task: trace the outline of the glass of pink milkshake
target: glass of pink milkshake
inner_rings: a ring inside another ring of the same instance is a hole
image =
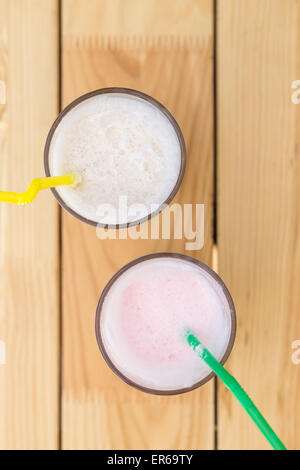
[[[236,328],[236,318],[234,305],[228,290],[218,275],[205,264],[191,257],[175,253],[156,253],[135,259],[123,267],[113,276],[104,289],[99,300],[96,313],[95,326],[98,345],[105,360],[114,373],[128,384],[142,391],[154,394],[168,395],[183,393],[201,386],[214,376],[210,369],[194,352],[187,344],[184,337],[187,330],[192,331],[222,364],[227,360],[233,346]]]

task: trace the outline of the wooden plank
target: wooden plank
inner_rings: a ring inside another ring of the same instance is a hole
[[[63,105],[85,92],[107,86],[124,86],[138,89],[152,95],[165,104],[175,116],[183,130],[188,146],[188,164],[185,179],[176,201],[206,203],[205,247],[201,251],[186,252],[210,263],[212,248],[213,143],[212,134],[213,95],[212,60],[213,41],[212,37],[213,7],[211,0],[189,1],[154,0],[143,2],[135,0],[111,1],[102,0],[89,2],[89,9],[84,1],[63,0]],[[63,447],[67,449],[83,449],[212,448],[214,411],[213,381],[196,391],[183,396],[169,397],[150,396],[131,389],[112,374],[100,356],[94,334],[94,314],[99,296],[104,286],[113,273],[130,260],[146,253],[165,250],[184,252],[185,240],[109,240],[101,241],[96,238],[95,229],[63,213]]]
[[[291,449],[300,447],[300,402],[299,398],[300,368],[292,363],[292,342],[299,338],[300,327],[299,306],[300,247],[299,242],[299,210],[300,184],[299,137],[300,107],[291,102],[291,83],[300,77],[299,51],[300,43],[300,2],[296,0],[285,1],[277,0],[219,0],[217,12],[218,106],[218,236],[220,273],[231,290],[237,308],[238,322],[237,339],[229,364],[231,371],[236,375],[285,443]],[[246,414],[220,383],[219,418],[219,448],[249,449],[270,448]]]
[[[31,206],[23,207],[0,204],[1,239],[0,250],[0,339],[6,344],[6,365],[0,365],[0,449],[53,449],[57,447],[58,435],[58,208],[50,192],[44,191]],[[0,171],[1,189],[24,191],[33,177],[43,175],[43,147],[48,130],[58,111],[57,48],[57,0],[49,0],[41,2],[37,0],[0,0],[0,80],[6,81],[6,104],[0,105]]]

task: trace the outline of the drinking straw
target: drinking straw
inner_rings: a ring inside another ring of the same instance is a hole
[[[52,177],[48,177],[34,178],[31,182],[28,188],[25,192],[20,193],[14,192],[0,191],[0,202],[4,202],[23,205],[33,201],[41,189],[45,189],[59,186],[72,185],[77,185],[81,180],[80,175],[76,174],[68,174],[66,175],[56,176]]]
[[[223,382],[227,388],[231,391],[252,419],[262,433],[271,445],[274,450],[286,450],[286,448],[265,419],[256,407],[245,391],[237,381],[215,358],[203,345],[193,333],[187,331],[185,335],[188,343],[194,350]]]

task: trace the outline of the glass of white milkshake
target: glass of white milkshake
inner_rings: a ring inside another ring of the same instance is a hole
[[[142,223],[158,213],[172,200],[178,190],[184,175],[186,156],[185,142],[181,131],[175,119],[165,107],[153,98],[136,90],[115,87],[97,90],[81,96],[67,106],[60,114],[51,127],[45,146],[44,156],[45,172],[48,177],[62,174],[77,173],[81,178],[81,183],[76,187],[59,187],[52,190],[60,205],[70,213],[82,221],[95,226],[114,228],[124,228]]]

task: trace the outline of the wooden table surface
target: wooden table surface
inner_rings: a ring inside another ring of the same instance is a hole
[[[143,254],[159,251],[176,251],[194,256],[215,267],[230,289],[236,305],[238,324],[236,342],[227,367],[240,381],[289,449],[300,449],[300,366],[292,362],[292,343],[300,338],[300,212],[300,106],[291,102],[292,82],[300,78],[300,0],[290,0],[36,0],[0,0],[0,79],[6,88],[6,103],[0,105],[0,189],[23,191],[33,176],[43,175],[43,148],[49,128],[62,107],[83,93],[106,86],[123,86],[138,89],[152,95],[168,107],[180,124],[187,143],[188,157],[187,171],[176,201],[182,203],[205,203],[205,245],[200,251],[185,251],[185,240],[99,240],[93,227],[83,224],[59,208],[50,191],[43,191],[34,203],[26,207],[0,204],[0,340],[6,349],[6,364],[0,364],[0,449],[269,449],[268,445],[245,413],[223,385],[212,380],[200,389],[181,396],[168,397],[150,396],[130,388],[113,375],[100,356],[94,334],[94,314],[99,295],[112,274],[128,261]]]

